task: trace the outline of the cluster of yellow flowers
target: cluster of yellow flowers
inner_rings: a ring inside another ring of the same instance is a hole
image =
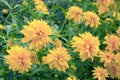
[[[20,31],[24,36],[21,41],[23,43],[28,43],[28,47],[24,48],[21,46],[14,46],[8,45],[11,47],[10,50],[7,50],[8,54],[8,55],[5,56],[6,62],[9,66],[9,70],[10,69],[13,71],[18,71],[19,73],[28,72],[31,67],[32,64],[38,64],[40,63],[38,59],[38,57],[36,53],[43,48],[45,48],[46,47],[48,43],[52,43],[53,47],[53,49],[49,50],[49,53],[45,56],[42,57],[42,62],[44,65],[48,64],[50,69],[58,69],[56,70],[65,72],[69,67],[69,63],[67,63],[71,60],[71,56],[67,50],[62,44],[62,40],[61,42],[57,37],[53,42],[50,36],[53,35],[51,26],[48,25],[46,21],[42,20],[43,19],[39,20],[34,19],[33,21],[28,22],[28,25],[24,25],[22,30]],[[93,78],[100,80],[106,80],[106,77],[110,77],[108,76],[109,74],[111,78],[120,78],[120,26],[116,32],[117,34],[109,34],[104,37],[105,41],[102,43],[106,44],[105,50],[103,51],[101,51],[99,47],[100,45],[99,37],[98,36],[94,36],[92,33],[88,32],[80,33],[79,36],[73,36],[72,41],[72,46],[70,47],[74,48],[74,52],[79,52],[79,55],[81,59],[83,62],[87,60],[87,59],[91,59],[93,61],[95,56],[100,57],[100,62],[104,64],[104,67],[99,67],[101,66],[94,67],[93,74],[94,77]],[[80,8],[77,6],[73,6],[71,7],[70,7],[66,15],[67,15],[66,19],[72,20],[75,22],[80,22],[84,20],[85,21],[85,25],[88,26],[88,25],[93,28],[97,28],[100,24],[100,20],[99,16],[95,13],[91,11],[89,11],[83,12],[82,8]],[[105,11],[109,11],[109,6],[114,3],[114,0],[98,0],[99,8],[99,13],[101,14],[107,12]],[[38,11],[42,11],[44,14],[48,14],[48,10],[42,0],[34,0],[34,2]],[[71,76],[66,79],[68,80],[76,80],[78,79],[74,76]],[[3,25],[0,25],[0,29],[3,29]],[[76,66],[75,69],[76,71]]]
[[[34,0],[35,6],[37,11],[40,11],[44,14],[49,14],[48,10],[46,6],[42,0]]]
[[[85,20],[86,27],[88,24],[90,27],[97,28],[100,24],[100,19],[98,15],[96,13],[89,11],[83,13],[82,8],[80,8],[77,6],[74,6],[70,7],[67,13],[67,17],[69,20],[73,20],[75,22],[82,22],[80,21]]]

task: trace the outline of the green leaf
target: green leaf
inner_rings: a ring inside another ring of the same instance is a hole
[[[12,9],[10,5],[9,5],[7,1],[3,0],[0,0],[0,2],[2,2],[3,3],[11,9]]]

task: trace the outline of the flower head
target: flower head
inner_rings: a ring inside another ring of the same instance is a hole
[[[75,47],[75,50],[74,51],[80,52],[80,56],[82,59],[82,61],[84,61],[89,58],[91,58],[93,61],[93,57],[96,56],[99,50],[99,47],[100,43],[98,39],[98,37],[94,37],[91,33],[87,32],[83,34],[79,34],[80,37],[74,36],[73,39],[74,42],[72,43],[72,47]]]
[[[97,28],[100,24],[100,18],[99,17],[96,13],[88,11],[86,12],[84,12],[84,18],[86,26],[89,25],[91,26],[89,27],[92,27]]]
[[[93,70],[93,73],[94,77],[92,78],[96,79],[101,80],[106,80],[106,77],[108,77],[108,73],[106,69],[102,69],[104,68],[98,66],[98,67],[93,68],[96,70]]]
[[[81,22],[82,20],[82,13],[83,13],[81,8],[80,8],[76,6],[71,6],[73,7],[70,7],[67,13],[67,17],[69,20],[73,20],[75,22]]]
[[[2,12],[3,14],[7,14],[8,12],[8,10],[7,9],[3,9]]]
[[[7,51],[9,55],[7,55],[5,56],[6,62],[9,66],[9,70],[10,68],[13,72],[14,71],[18,70],[19,73],[22,73],[26,71],[27,73],[29,70],[30,67],[31,69],[31,63],[32,65],[30,55],[31,53],[27,50],[22,47],[16,46],[15,47],[11,47],[11,48],[12,49],[8,50]]]
[[[45,21],[41,20],[34,20],[31,22],[29,22],[29,25],[25,25],[23,30],[20,32],[23,33],[25,37],[22,39],[22,42],[27,43],[25,42],[30,42],[29,48],[31,49],[35,49],[37,51],[42,48],[45,47],[48,42],[50,42],[49,34],[50,36],[52,33],[52,31],[50,27]]]
[[[68,62],[71,58],[71,57],[68,53],[66,48],[62,47],[57,47],[59,48],[56,48],[52,50],[48,51],[51,53],[47,55],[48,56],[43,57],[43,62],[44,64],[48,64],[50,68],[51,69],[55,68],[60,71],[64,71],[64,73],[66,69],[69,68]]]
[[[107,66],[113,62],[115,57],[114,53],[107,51],[103,52],[101,52],[100,57],[100,61],[103,62],[104,62],[104,66]]]
[[[120,64],[113,62],[115,63],[112,63],[107,66],[107,70],[111,78],[120,78]]]
[[[66,79],[69,80],[77,80],[75,76],[71,75]]]
[[[108,7],[112,4],[114,4],[114,0],[97,0],[98,4],[101,6]]]
[[[119,37],[113,34],[110,35],[107,35],[105,38],[106,41],[104,41],[105,45],[106,43],[107,45],[106,49],[110,51],[115,51],[113,50],[119,49],[120,43],[120,38],[117,38]]]
[[[5,28],[1,23],[0,26],[0,30],[4,30]]]
[[[103,6],[99,6],[98,10],[99,14],[102,14],[110,11],[111,10],[107,7]]]
[[[56,47],[61,47],[62,46],[62,42],[58,39],[56,39],[53,41],[53,45]]]
[[[48,10],[46,6],[42,0],[34,0],[35,6],[37,11],[40,11],[44,14],[49,14]]]

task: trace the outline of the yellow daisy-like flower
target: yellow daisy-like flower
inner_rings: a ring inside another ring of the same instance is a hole
[[[76,6],[71,6],[73,7],[70,7],[67,13],[67,17],[69,20],[73,20],[75,22],[81,22],[83,18],[82,17],[82,13],[83,13],[81,8],[80,8]]]
[[[77,80],[75,76],[72,75],[68,77],[67,80]]]
[[[94,77],[92,78],[96,79],[101,80],[106,80],[106,77],[108,77],[108,74],[107,69],[105,69],[101,67],[98,66],[98,67],[93,68],[96,70],[93,70],[93,73]]]
[[[42,0],[34,0],[35,6],[37,11],[42,11],[43,14],[49,14],[48,10],[46,6]]]
[[[56,47],[61,47],[62,46],[62,42],[58,39],[56,39],[53,41],[53,45]]]
[[[37,6],[36,7],[37,12],[38,11],[42,11],[42,13],[47,14],[48,14],[48,10],[47,7],[39,5]]]
[[[120,78],[120,64],[114,62],[114,63],[109,64],[107,68],[107,70],[111,78]]]
[[[116,32],[119,37],[120,37],[120,25],[118,29]]]
[[[107,51],[103,52],[101,52],[100,57],[100,61],[103,62],[104,62],[104,66],[106,67],[107,66],[113,62],[115,57],[114,53]]]
[[[91,25],[89,26],[92,27],[97,28],[100,24],[100,18],[99,17],[96,13],[88,11],[86,12],[84,12],[84,18],[86,27],[87,25]]]
[[[6,62],[9,66],[9,70],[10,69],[13,71],[17,71],[17,69],[19,73],[28,72],[29,70],[30,67],[31,69],[31,63],[32,65],[30,55],[32,53],[22,47],[16,46],[15,47],[11,47],[11,48],[12,49],[8,50],[7,51],[9,55],[7,55],[5,56]]]
[[[106,41],[104,41],[105,45],[106,43],[107,45],[106,49],[110,51],[115,51],[113,50],[119,49],[120,43],[120,38],[117,38],[119,37],[113,34],[110,35],[107,35],[105,38]]]
[[[51,40],[49,37],[50,34],[51,36],[52,32],[52,31],[50,27],[45,21],[41,20],[34,20],[31,22],[29,22],[29,25],[25,25],[23,30],[20,32],[23,33],[25,37],[22,39],[22,42],[27,43],[25,42],[30,42],[29,48],[31,49],[35,49],[37,51],[42,48],[46,46],[46,44],[50,42]]]
[[[52,54],[48,54],[47,56],[43,57],[43,59],[42,59],[44,64],[48,64],[50,68],[51,69],[55,68],[59,71],[64,71],[64,73],[66,69],[69,68],[68,62],[71,58],[71,57],[68,53],[66,48],[62,47],[57,47],[59,48],[56,48],[52,50],[48,51]]]
[[[91,33],[87,32],[83,34],[79,34],[80,37],[74,36],[73,39],[74,42],[72,42],[72,47],[75,47],[75,50],[73,51],[77,52],[75,51],[80,52],[80,56],[82,59],[82,61],[84,61],[89,58],[91,58],[93,61],[93,57],[97,55],[98,53],[99,50],[100,52],[99,47],[100,43],[98,37],[94,37]]]
[[[101,6],[108,7],[112,4],[114,4],[114,0],[97,0],[98,4]]]
[[[99,6],[98,10],[99,14],[102,14],[110,11],[111,10],[107,7],[103,6]]]

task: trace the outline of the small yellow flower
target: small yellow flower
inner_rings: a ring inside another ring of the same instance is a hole
[[[28,2],[27,1],[23,1],[22,5],[27,6],[28,4]]]
[[[48,10],[46,6],[42,0],[34,0],[35,6],[37,11],[40,11],[44,14],[49,14]]]
[[[70,7],[67,13],[67,17],[69,20],[73,20],[75,22],[81,22],[83,18],[82,17],[82,13],[83,13],[81,8],[80,8],[77,6],[73,6],[71,7]]]
[[[8,50],[7,51],[9,55],[7,55],[5,56],[6,62],[9,66],[9,70],[10,69],[13,71],[18,71],[19,73],[28,72],[29,70],[30,67],[31,69],[31,63],[32,65],[30,55],[32,53],[22,47],[16,46],[15,47],[11,47],[11,48],[12,49]]]
[[[78,35],[81,37],[74,36],[73,38],[72,47],[75,47],[75,51],[74,49],[75,52],[80,52],[80,54],[79,54],[82,59],[82,61],[84,61],[89,58],[91,58],[93,61],[93,57],[97,55],[100,50],[99,49],[100,42],[99,41],[98,37],[94,37],[91,33],[87,32],[86,33],[80,34]]]
[[[2,13],[4,14],[7,14],[8,12],[8,10],[6,9],[2,9]]]
[[[46,44],[52,41],[51,40],[49,37],[50,34],[51,36],[52,32],[52,31],[50,27],[45,21],[41,20],[36,20],[34,19],[33,21],[28,23],[30,25],[25,25],[23,30],[20,32],[23,33],[25,37],[22,39],[22,41],[23,43],[30,42],[29,48],[32,49],[36,49],[34,50],[39,51],[41,48],[46,47]]]
[[[101,6],[108,7],[113,4],[114,4],[114,0],[97,0],[98,4]]]
[[[68,77],[67,80],[77,80],[75,76],[72,75]]]
[[[62,42],[58,39],[56,39],[53,41],[53,45],[56,47],[61,47],[62,46]]]
[[[68,53],[66,48],[62,47],[57,47],[59,48],[56,48],[52,50],[48,51],[51,53],[46,56],[42,58],[44,59],[42,59],[44,64],[48,64],[50,68],[51,69],[55,68],[59,71],[64,71],[64,73],[66,69],[69,68],[68,62],[71,58],[71,57]]]
[[[113,34],[109,35],[108,34],[105,38],[106,42],[105,40],[104,43],[107,44],[106,50],[113,51],[119,49],[120,43],[120,38],[117,36]]]
[[[104,62],[104,66],[106,67],[107,66],[113,62],[115,57],[114,53],[107,51],[103,52],[101,52],[100,57],[100,61],[103,62]]]
[[[47,7],[39,5],[37,6],[35,6],[37,11],[40,11],[44,14],[49,14],[48,11]]]
[[[86,27],[88,25],[90,25],[90,27],[97,28],[100,24],[100,18],[99,17],[96,13],[88,11],[86,12],[84,12],[84,18]]]
[[[94,77],[92,78],[96,79],[101,80],[106,80],[106,77],[108,77],[108,74],[107,69],[105,69],[101,67],[97,66],[99,67],[94,67],[95,71],[94,69],[93,72]]]
[[[107,70],[111,78],[120,78],[120,64],[113,62],[115,63],[112,63],[107,66]]]
[[[0,30],[4,30],[5,28],[1,23],[0,26]]]
[[[103,14],[109,12],[111,10],[107,7],[103,6],[99,6],[98,10],[99,14]]]

